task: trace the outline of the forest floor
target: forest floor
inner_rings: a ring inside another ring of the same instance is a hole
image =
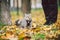
[[[17,16],[15,11],[11,12],[12,18],[11,16],[12,20],[12,24],[13,22],[12,26],[5,26],[2,28],[1,29],[2,32],[0,34],[0,40],[30,40],[28,39],[33,40],[57,40],[55,39],[59,40],[57,39],[58,37],[59,34],[60,36],[60,11],[58,11],[58,17],[57,22],[51,25],[42,25],[44,24],[46,20],[45,19],[44,13],[42,9],[37,9],[39,10],[33,10],[31,11],[33,23],[32,25],[34,26],[30,29],[25,29],[27,28],[22,29],[20,28],[15,25],[15,21],[18,19],[22,19],[23,17],[23,16],[22,12],[18,12],[21,14],[18,16]],[[60,9],[59,8],[59,10],[60,10]]]

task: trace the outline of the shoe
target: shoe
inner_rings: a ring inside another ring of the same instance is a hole
[[[56,22],[48,21],[47,21],[43,24],[46,25],[50,25]]]
[[[50,23],[49,22],[45,22],[44,25],[50,25]]]

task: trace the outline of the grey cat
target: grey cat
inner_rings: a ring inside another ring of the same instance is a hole
[[[24,28],[26,27],[29,28],[32,26],[32,21],[31,14],[25,14],[25,17],[21,20],[18,19],[15,23],[16,23],[16,25],[21,27]]]

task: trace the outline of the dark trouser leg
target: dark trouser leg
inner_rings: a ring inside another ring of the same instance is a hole
[[[56,22],[57,20],[58,9],[57,4],[57,0],[42,0],[42,4],[45,15],[45,17],[48,25],[49,22],[50,24],[51,22],[51,24]]]

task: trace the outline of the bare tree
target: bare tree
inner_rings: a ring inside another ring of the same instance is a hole
[[[1,13],[1,0],[0,1],[0,13]],[[0,14],[0,18],[1,18],[1,14]],[[2,19],[0,19],[0,20],[1,20]]]
[[[35,9],[37,9],[36,4],[37,4],[37,0],[34,0]]]
[[[15,0],[13,0],[13,8],[15,8]]]
[[[59,1],[59,7],[60,5],[60,0]]]
[[[31,11],[31,0],[22,0],[22,9],[23,13],[30,13]]]
[[[0,17],[1,20],[0,21],[5,24],[10,25],[11,25],[11,20],[10,9],[10,0],[2,0],[1,3],[1,14],[0,12],[1,18]]]
[[[17,0],[17,15],[19,15],[19,0]]]

